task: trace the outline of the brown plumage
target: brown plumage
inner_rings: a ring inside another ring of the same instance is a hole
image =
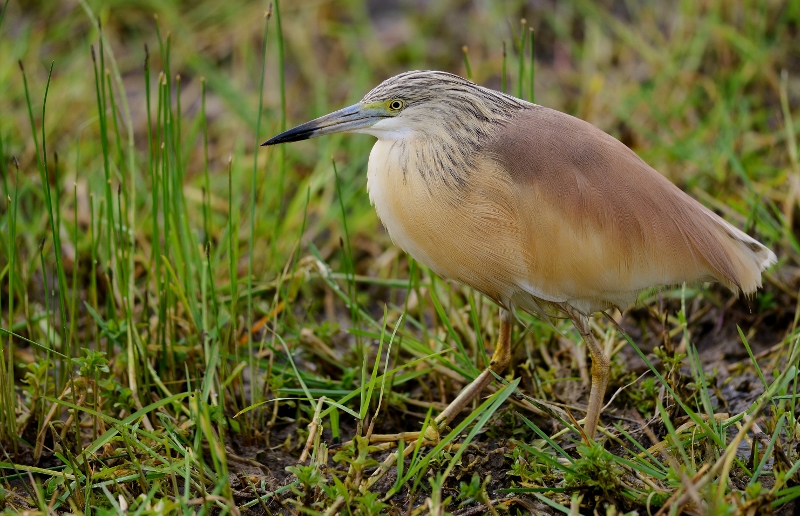
[[[723,283],[734,292],[753,293],[761,284],[761,271],[776,260],[771,251],[694,200],[653,169],[622,143],[588,123],[551,109],[533,106],[512,117],[482,149],[515,183],[515,198],[524,230],[522,241],[529,281],[546,301],[567,302],[586,314],[613,306],[627,308],[642,290],[654,286],[713,280]]]
[[[610,307],[627,308],[645,288],[716,279],[735,292],[753,293],[761,284],[761,271],[777,260],[769,249],[719,217],[673,185],[615,138],[577,118],[475,85],[460,77],[440,72],[420,71],[392,77],[368,93],[360,103],[302,125],[266,142],[271,145],[341,131],[364,132],[379,137],[370,155],[367,186],[372,203],[394,242],[437,274],[466,283],[501,305],[505,331],[493,358],[492,370],[503,370],[510,358],[507,327],[516,308],[548,316],[562,311],[574,321],[593,355],[593,380],[586,420],[586,435],[593,438],[608,374],[608,360],[588,329],[587,316]],[[437,420],[449,421],[492,377],[485,371]]]

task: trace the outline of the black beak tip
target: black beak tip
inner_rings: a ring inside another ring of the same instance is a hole
[[[269,146],[305,140],[311,138],[314,134],[313,129],[309,129],[302,126],[292,129],[283,133],[274,136],[261,144],[260,146]]]
[[[283,137],[282,139],[283,134],[279,134],[279,135],[274,136],[260,144],[261,147],[275,145],[281,143],[283,143],[284,139]]]

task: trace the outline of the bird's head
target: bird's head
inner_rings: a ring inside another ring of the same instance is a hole
[[[344,132],[368,133],[381,139],[397,140],[415,136],[432,137],[436,133],[461,134],[465,137],[481,135],[494,122],[530,104],[496,91],[484,88],[456,75],[437,71],[411,71],[387,79],[365,95],[363,99],[355,104],[298,126],[268,140],[261,145],[271,145],[303,140],[323,135]]]

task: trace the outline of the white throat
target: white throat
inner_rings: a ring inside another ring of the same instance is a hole
[[[396,141],[411,137],[414,131],[404,120],[400,120],[399,117],[394,117],[390,118],[384,118],[371,126],[366,128],[355,130],[354,132],[369,134],[376,137],[380,140],[389,141]]]

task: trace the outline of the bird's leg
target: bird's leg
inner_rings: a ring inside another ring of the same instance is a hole
[[[489,365],[475,380],[462,390],[460,394],[436,417],[435,421],[439,427],[450,423],[455,416],[461,412],[466,405],[479,396],[483,389],[490,384],[493,378],[493,372],[499,375],[505,370],[511,359],[511,332],[513,320],[513,314],[504,308],[500,308],[500,333],[497,345]]]
[[[605,393],[609,378],[610,360],[598,343],[589,325],[588,317],[573,310],[568,310],[567,313],[578,330],[590,351],[592,357],[591,374],[591,387],[584,426],[585,437],[594,440]]]
[[[421,432],[405,432],[400,434],[378,435],[373,435],[369,441],[373,443],[401,441],[415,441],[422,437],[426,442],[435,443],[439,438],[439,430],[451,422],[471,401],[479,396],[482,391],[493,380],[493,372],[500,375],[508,365],[511,359],[511,332],[514,316],[510,311],[500,308],[500,332],[498,343],[489,365],[474,381],[464,388],[454,400],[437,416],[432,424],[428,427],[423,436]]]

